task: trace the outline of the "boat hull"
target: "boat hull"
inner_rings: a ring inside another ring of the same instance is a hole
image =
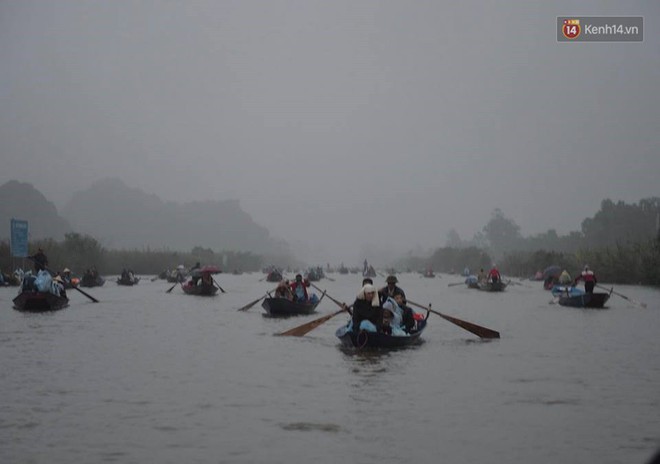
[[[339,339],[344,347],[363,349],[363,348],[382,349],[395,349],[417,344],[421,342],[421,336],[427,324],[427,319],[417,321],[418,328],[412,332],[407,336],[394,336],[382,333],[362,331],[358,333],[351,331],[347,331],[345,326],[341,327],[336,331],[336,335]]]
[[[185,294],[201,296],[213,296],[217,294],[218,288],[212,285],[211,286],[201,285],[182,285],[182,288]]]
[[[80,281],[79,285],[82,287],[99,287],[104,285],[105,281],[105,279],[99,276],[98,278],[88,277],[83,276],[83,277]]]
[[[560,297],[558,303],[563,306],[581,308],[603,308],[605,304],[610,298],[610,293],[586,293],[582,295],[564,297]]]
[[[268,316],[273,317],[287,317],[292,316],[305,315],[313,313],[318,305],[319,302],[309,304],[305,303],[300,303],[291,301],[285,298],[269,298],[271,297],[263,299],[262,306]]]
[[[17,297],[13,299],[14,308],[20,311],[33,312],[45,312],[58,310],[68,306],[69,302],[68,298],[49,293],[33,292],[21,292]]]
[[[505,290],[507,286],[507,283],[500,281],[494,283],[493,282],[489,282],[483,283],[478,284],[478,289],[483,291],[494,292],[500,292]]]

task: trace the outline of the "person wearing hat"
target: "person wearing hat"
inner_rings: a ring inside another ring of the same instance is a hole
[[[585,265],[582,273],[578,276],[575,279],[573,286],[576,286],[579,280],[584,280],[585,293],[593,293],[594,288],[596,283],[597,283],[597,279],[593,271],[591,271],[588,265]]]
[[[58,273],[53,279],[55,292],[56,291],[57,291],[57,295],[67,298],[67,296],[64,285],[64,282],[62,278]]]
[[[291,283],[290,287],[295,301],[300,302],[307,302],[309,298],[306,288],[310,286],[310,282],[306,279],[303,280],[302,274],[297,274],[295,277],[295,281]]]
[[[62,272],[61,276],[63,281],[63,286],[64,284],[65,288],[72,285],[71,279],[72,279],[71,275],[71,271],[69,268],[65,268]]]
[[[370,284],[366,284],[360,290],[353,305],[352,324],[352,331],[357,333],[363,330],[370,332],[377,332],[381,326],[382,320],[382,310],[376,290],[374,286]]]
[[[406,299],[405,292],[395,284],[399,282],[395,275],[389,275],[386,279],[387,285],[380,289],[378,293],[382,304],[390,297],[394,297],[397,293],[402,295],[404,303],[405,305]]]

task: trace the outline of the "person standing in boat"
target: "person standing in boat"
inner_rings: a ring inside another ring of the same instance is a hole
[[[363,330],[370,332],[377,332],[381,326],[383,313],[380,303],[378,295],[374,286],[366,283],[360,290],[353,305],[352,322],[352,330],[357,333]]]
[[[582,280],[584,281],[585,293],[593,293],[594,288],[596,283],[597,283],[597,279],[593,271],[591,271],[588,265],[585,265],[582,273],[578,276],[575,279],[573,286],[576,286],[579,281]]]
[[[501,281],[501,275],[497,268],[497,267],[494,263],[488,275],[488,281],[494,283],[496,283]]]
[[[480,268],[480,270],[477,277],[477,282],[480,283],[485,282],[487,278],[487,276],[483,268]]]
[[[309,298],[307,291],[307,287],[311,286],[307,279],[303,280],[302,274],[297,274],[294,282],[292,282],[290,287],[293,295],[294,301],[301,302],[307,302]]]
[[[48,265],[48,260],[42,248],[38,248],[37,253],[29,257],[34,263],[35,274],[37,274],[41,271],[45,270]]]
[[[378,294],[382,305],[389,297],[394,297],[399,292],[402,296],[405,305],[406,298],[405,293],[402,289],[397,286],[398,280],[395,275],[389,275],[386,280],[387,285],[379,290]]]

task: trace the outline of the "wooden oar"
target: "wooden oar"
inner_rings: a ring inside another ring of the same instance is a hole
[[[166,293],[171,293],[171,292],[179,283],[180,282],[176,282],[173,286],[166,291]]]
[[[245,311],[249,309],[255,305],[257,303],[262,300],[267,296],[269,295],[265,294],[259,298],[248,304],[243,307],[239,308],[237,311]]]
[[[306,323],[302,325],[277,334],[279,336],[303,336],[320,325],[329,320],[335,316],[347,310],[343,308],[340,310],[330,314]]]
[[[312,283],[311,285],[316,289],[323,292],[323,295],[327,296],[336,304],[341,308],[339,311],[322,317],[276,335],[280,336],[303,336],[320,325],[337,315],[345,311],[350,313],[350,307],[349,307],[328,295],[326,291],[321,289]]]
[[[344,304],[343,304],[328,294],[327,293],[326,291],[321,289],[313,283],[311,283],[311,286],[315,288],[317,290],[324,293],[324,294],[336,304],[340,307],[344,308]]]
[[[450,283],[449,282],[448,287],[451,287],[461,285],[466,285],[465,282],[462,282],[458,283]]]
[[[596,284],[596,287],[606,290],[610,291],[610,293],[612,293],[629,301],[634,304],[641,306],[643,308],[647,308],[647,304],[645,303],[639,302],[631,298],[617,292],[613,291],[613,289],[609,289],[603,286]]]
[[[417,307],[431,312],[460,327],[482,338],[492,339],[493,338],[500,338],[499,332],[450,316],[446,315],[434,310],[430,306],[424,306],[407,299],[407,303]]]
[[[215,284],[220,290],[222,293],[226,293],[226,291],[218,284],[216,280],[212,277],[212,279]]]
[[[76,286],[72,286],[72,288],[73,288],[88,298],[92,301],[96,303],[100,302],[99,301]]]
[[[259,298],[238,309],[237,311],[246,311],[263,299],[268,296],[270,296],[270,292],[271,292],[277,289],[276,288],[268,292]]]

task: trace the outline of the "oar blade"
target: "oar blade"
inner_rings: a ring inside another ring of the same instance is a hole
[[[238,309],[237,311],[245,311],[251,308],[257,303],[263,299],[264,299],[266,295],[265,295],[253,301],[247,305]]]
[[[167,293],[171,293],[174,288],[178,285],[178,282],[176,283],[170,288],[165,292]]]
[[[478,336],[481,338],[490,339],[500,339],[500,333],[494,330],[484,327],[465,321],[431,310],[431,311],[449,321]]]
[[[464,329],[484,339],[500,339],[500,333],[494,330],[447,315],[434,310],[429,307],[421,305],[408,299],[408,303],[425,310],[427,310]]]
[[[277,334],[279,336],[296,336],[300,337],[305,335],[319,326],[332,318],[337,315],[345,311],[344,309],[338,311],[306,323],[302,325]]]

